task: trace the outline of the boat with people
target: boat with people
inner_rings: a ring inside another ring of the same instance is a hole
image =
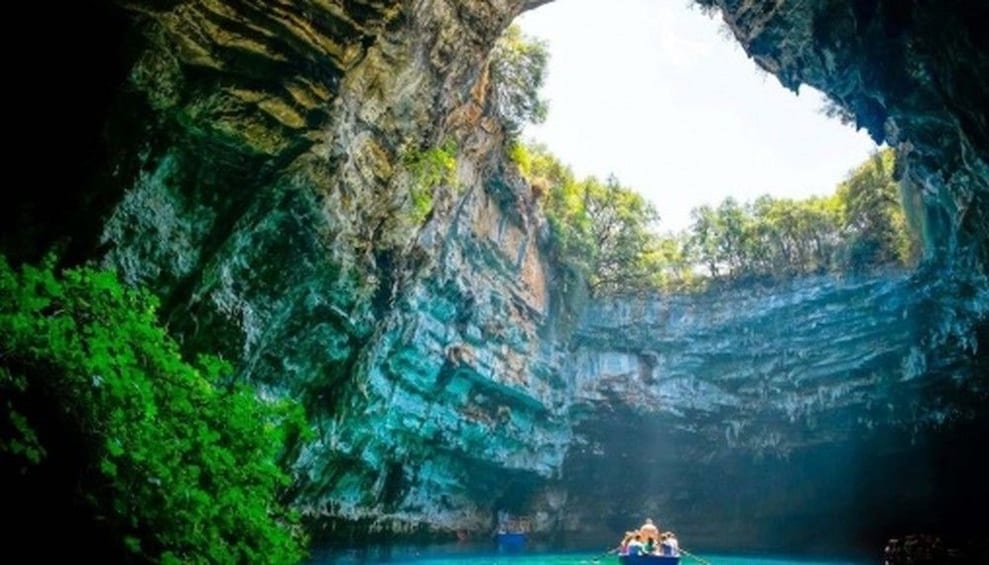
[[[617,549],[620,565],[679,565],[681,549],[674,533],[670,531],[663,532],[654,524],[652,520],[647,518],[644,524],[636,530],[626,531],[625,535]]]

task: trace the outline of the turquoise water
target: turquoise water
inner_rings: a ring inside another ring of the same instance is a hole
[[[414,565],[457,565],[461,564],[478,565],[619,565],[616,556],[602,556],[601,552],[528,552],[512,554],[500,554],[474,550],[431,548],[425,550],[412,548],[384,548],[360,550],[330,550],[313,554],[310,565],[367,565],[379,563]],[[790,558],[779,556],[730,555],[698,552],[696,555],[711,565],[862,565],[870,562],[859,560]],[[699,561],[683,555],[681,565],[703,565]]]

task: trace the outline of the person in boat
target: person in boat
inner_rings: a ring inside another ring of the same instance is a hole
[[[680,556],[680,551],[677,538],[673,532],[667,532],[669,536],[668,538],[668,542],[671,547],[672,555],[678,557]]]
[[[645,542],[644,547],[644,553],[650,555],[655,554],[659,546],[653,537],[648,537]]]
[[[642,541],[642,536],[637,532],[633,537],[633,539],[629,542],[628,547],[627,555],[640,555],[644,554],[644,545]]]
[[[652,539],[654,543],[659,543],[659,530],[651,518],[647,518],[644,524],[639,528],[639,532],[644,539]]]
[[[619,545],[616,549],[619,555],[628,555],[628,547],[631,541],[633,540],[636,533],[635,531],[626,531],[624,536]]]
[[[496,534],[503,534],[508,533],[508,523],[510,519],[510,515],[507,511],[499,510],[497,514],[497,523]]]
[[[679,556],[679,549],[678,542],[673,532],[663,532],[660,547],[660,554],[666,556]]]

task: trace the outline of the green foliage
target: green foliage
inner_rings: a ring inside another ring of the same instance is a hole
[[[540,97],[539,91],[544,81],[549,55],[546,43],[523,34],[518,26],[513,25],[509,27],[499,39],[492,51],[490,61],[491,90],[489,96],[494,113],[510,135],[517,135],[527,123],[540,123],[545,120],[548,106],[546,100]]]
[[[552,187],[560,189],[567,187],[576,182],[573,174],[570,168],[560,162],[543,144],[525,144],[514,140],[509,143],[508,154],[510,160],[515,163],[523,177],[533,185],[541,187],[538,191],[538,198],[543,201],[550,196]]]
[[[0,394],[5,406],[0,418],[0,454],[18,468],[17,479],[28,483],[61,448],[80,454],[81,467],[60,470],[68,487],[87,509],[88,516],[122,549],[140,560],[199,563],[296,562],[303,558],[296,516],[279,503],[276,496],[290,481],[276,463],[290,436],[298,436],[305,423],[297,406],[260,401],[252,390],[229,382],[230,366],[218,358],[202,356],[193,365],[183,360],[177,345],[156,322],[156,300],[148,293],[124,288],[111,272],[82,267],[56,274],[51,260],[39,268],[26,266],[17,272],[0,256]]]
[[[581,183],[590,247],[592,266],[589,281],[593,294],[618,293],[641,290],[650,286],[652,266],[648,261],[652,248],[659,243],[654,229],[659,220],[658,212],[641,195],[621,185],[613,175],[604,184],[591,177]]]
[[[652,286],[659,239],[652,228],[659,219],[654,208],[641,195],[622,185],[613,176],[604,182],[592,177],[577,181],[572,172],[541,146],[526,147],[516,143],[510,147],[509,155],[532,185],[541,187],[542,204],[551,232],[551,257],[564,275],[564,286],[584,282],[594,294],[632,292]]]
[[[848,247],[845,261],[849,268],[856,270],[874,265],[895,264],[906,264],[914,261],[918,253],[916,238],[911,236],[900,200],[898,184],[893,177],[895,166],[895,156],[893,150],[888,149],[874,155],[859,167],[839,186],[838,195],[846,205],[844,221],[848,228]]]
[[[744,204],[729,197],[716,206],[701,206],[692,210],[692,225],[685,233],[660,235],[654,230],[659,215],[642,197],[612,178],[603,183],[595,178],[579,179],[544,147],[513,142],[508,147],[509,158],[529,182],[543,207],[550,229],[550,258],[562,275],[562,289],[585,283],[594,294],[630,293],[648,289],[683,291],[697,290],[711,280],[780,279],[809,274],[850,271],[914,263],[917,255],[917,237],[913,236],[898,199],[898,186],[893,177],[895,157],[891,149],[878,153],[851,173],[834,195],[800,200],[765,196]]]
[[[691,212],[694,220],[690,230],[690,249],[699,264],[703,266],[711,277],[725,277],[733,279],[746,276],[769,276],[777,278],[820,272],[832,268],[834,251],[840,237],[841,202],[836,197],[822,198],[816,197],[803,200],[783,199],[762,196],[752,203],[740,204],[729,197],[716,208],[702,206]]]
[[[525,178],[531,182],[534,177],[534,156],[530,148],[517,140],[513,140],[508,143],[507,154],[509,160],[516,165],[520,174]]]
[[[799,200],[762,196],[752,203],[740,204],[729,197],[716,208],[701,206],[692,211],[693,223],[690,229],[690,255],[713,278],[739,279],[752,276],[779,278],[831,271],[852,271],[891,265],[908,265],[916,259],[915,238],[911,237],[898,198],[897,182],[893,179],[894,155],[890,149],[876,154],[849,175],[833,196]]]
[[[452,187],[456,187],[456,169],[457,165],[456,156],[457,148],[455,142],[448,141],[442,145],[422,151],[413,151],[406,153],[403,157],[403,164],[410,173],[412,180],[409,192],[411,207],[411,218],[413,223],[418,225],[423,223],[433,209],[433,195],[436,188],[442,185],[446,185]]]

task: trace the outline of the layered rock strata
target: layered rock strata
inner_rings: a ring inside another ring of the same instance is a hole
[[[771,289],[743,288],[697,296],[590,302],[561,294],[545,250],[547,233],[531,191],[504,156],[504,133],[487,108],[486,56],[498,35],[520,11],[545,3],[540,0],[326,0],[259,2],[251,0],[127,1],[79,12],[107,33],[94,45],[80,23],[50,36],[70,57],[78,39],[105,88],[91,94],[92,118],[70,122],[83,150],[65,174],[72,196],[53,204],[51,191],[21,191],[4,207],[3,250],[26,259],[69,235],[71,258],[99,258],[131,283],[147,285],[162,297],[164,318],[190,352],[214,350],[237,362],[237,378],[255,383],[263,394],[299,398],[311,417],[316,439],[304,447],[297,463],[296,502],[330,535],[378,530],[486,531],[497,508],[532,512],[539,531],[621,531],[628,513],[655,512],[695,538],[739,545],[803,545],[836,515],[860,517],[842,530],[845,537],[879,536],[909,519],[949,520],[952,508],[988,502],[976,479],[984,468],[965,463],[964,454],[985,437],[989,222],[986,158],[989,152],[983,97],[989,77],[980,3],[715,0],[725,20],[752,58],[792,89],[805,82],[829,93],[857,124],[901,150],[907,205],[925,235],[928,257],[924,270],[849,279],[810,279]],[[416,157],[441,146],[455,147],[452,176],[430,187],[428,213],[421,217],[412,198]],[[885,473],[904,466],[912,470],[884,483]],[[55,96],[32,115],[47,116]]]

